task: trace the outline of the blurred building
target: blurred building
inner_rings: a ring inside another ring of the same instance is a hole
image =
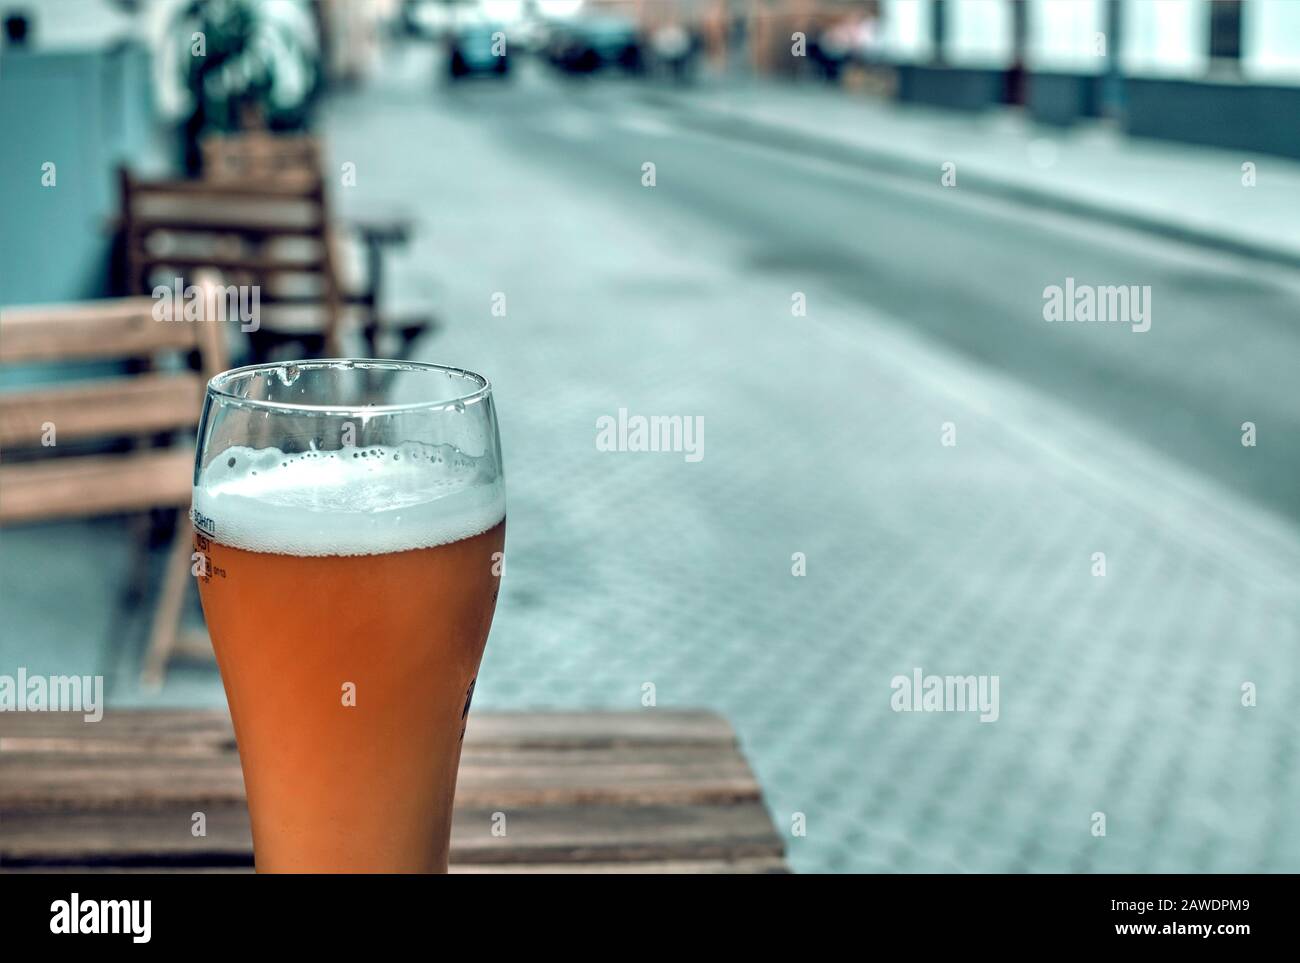
[[[880,58],[897,70],[899,99],[963,109],[980,109],[997,104],[1022,104],[1039,120],[1064,124],[1087,117],[1114,116],[1132,134],[1300,156],[1300,125],[1281,122],[1300,115],[1300,4],[1292,0],[880,0]]]
[[[156,115],[151,54],[145,41],[132,38],[133,19],[130,10],[91,0],[64,0],[43,5],[0,6],[6,34],[0,45],[0,180],[4,187],[0,215],[0,300],[9,304],[104,296],[113,239],[108,225],[117,201],[116,166],[128,159],[149,157]]]
[[[16,0],[0,0],[0,131],[0,179],[5,193],[0,209],[0,300],[7,304],[76,300],[111,294],[113,228],[118,202],[117,167],[128,162],[138,170],[165,170],[174,165],[176,127],[190,106],[184,72],[192,41],[187,0]],[[378,19],[396,14],[397,0],[257,0],[262,16],[277,19],[281,47],[289,34],[300,43],[327,83],[358,80],[378,62]]]
[[[867,79],[878,92],[908,102],[971,110],[1017,105],[1038,121],[1061,125],[1109,117],[1133,134],[1300,158],[1300,0],[456,0],[257,0],[258,10],[293,19],[326,84],[360,80],[384,66],[379,42],[388,24],[419,6],[431,15],[478,5],[494,18],[604,15],[636,21],[645,40],[664,28],[683,28],[716,75],[755,72],[785,77],[810,76],[846,86]],[[185,0],[0,0],[0,131],[0,180],[6,187],[0,217],[0,287],[7,303],[74,299],[107,294],[116,193],[114,169],[127,160],[139,169],[168,164],[175,151],[169,142],[190,98],[182,75],[191,33],[177,17],[190,6]]]

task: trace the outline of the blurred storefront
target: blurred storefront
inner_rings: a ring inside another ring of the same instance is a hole
[[[1290,0],[1166,0],[1161,4],[1125,4],[1122,28],[1131,41],[1121,47],[1121,63],[1125,78],[1125,124],[1129,133],[1218,146],[1259,150],[1300,158],[1300,76],[1300,4]]]
[[[808,73],[836,79],[846,74],[845,68],[857,68],[869,61],[876,44],[876,26],[879,22],[880,0],[748,0],[742,12],[748,21],[750,63],[760,72],[789,75]]]
[[[973,111],[1000,104],[1024,104],[1036,119],[1061,124],[1096,116],[1114,116],[1133,134],[1300,156],[1300,127],[1276,123],[1276,117],[1300,115],[1300,4],[1291,0],[880,0],[880,54],[897,70],[899,99]]]

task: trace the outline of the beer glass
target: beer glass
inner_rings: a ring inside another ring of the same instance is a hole
[[[481,375],[443,366],[375,360],[322,360],[240,367],[210,381],[198,434],[193,497],[194,567],[235,730],[250,810],[257,870],[273,872],[446,872],[454,787],[465,723],[497,596],[504,549],[505,501],[501,455],[490,385]]]

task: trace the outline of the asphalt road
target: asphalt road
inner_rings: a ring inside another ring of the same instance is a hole
[[[973,197],[816,156],[815,152],[763,147],[707,129],[689,112],[691,93],[634,81],[566,79],[527,68],[509,83],[472,82],[434,91],[431,109],[478,122],[502,151],[535,169],[546,166],[576,186],[594,219],[612,211],[668,238],[685,223],[725,251],[739,285],[758,275],[788,277],[791,291],[828,292],[886,316],[1105,423],[1300,526],[1300,412],[1295,389],[1300,361],[1300,273],[998,200]],[[1122,325],[1044,323],[1043,289],[1071,278],[1092,285],[1150,285],[1153,328],[1138,334]],[[1256,423],[1259,444],[1243,458],[1240,425]],[[647,160],[656,164],[654,190],[632,191]]]

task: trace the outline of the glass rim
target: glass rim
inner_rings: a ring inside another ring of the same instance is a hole
[[[441,364],[390,359],[352,358],[329,358],[266,362],[229,369],[211,377],[206,386],[207,394],[230,404],[258,409],[321,414],[381,414],[428,410],[444,410],[476,404],[490,397],[492,390],[491,382],[484,376],[464,368]],[[226,386],[239,379],[260,372],[285,368],[292,365],[302,369],[355,368],[396,371],[437,372],[464,378],[476,386],[471,391],[433,400],[380,405],[308,404],[249,398],[231,392]]]

